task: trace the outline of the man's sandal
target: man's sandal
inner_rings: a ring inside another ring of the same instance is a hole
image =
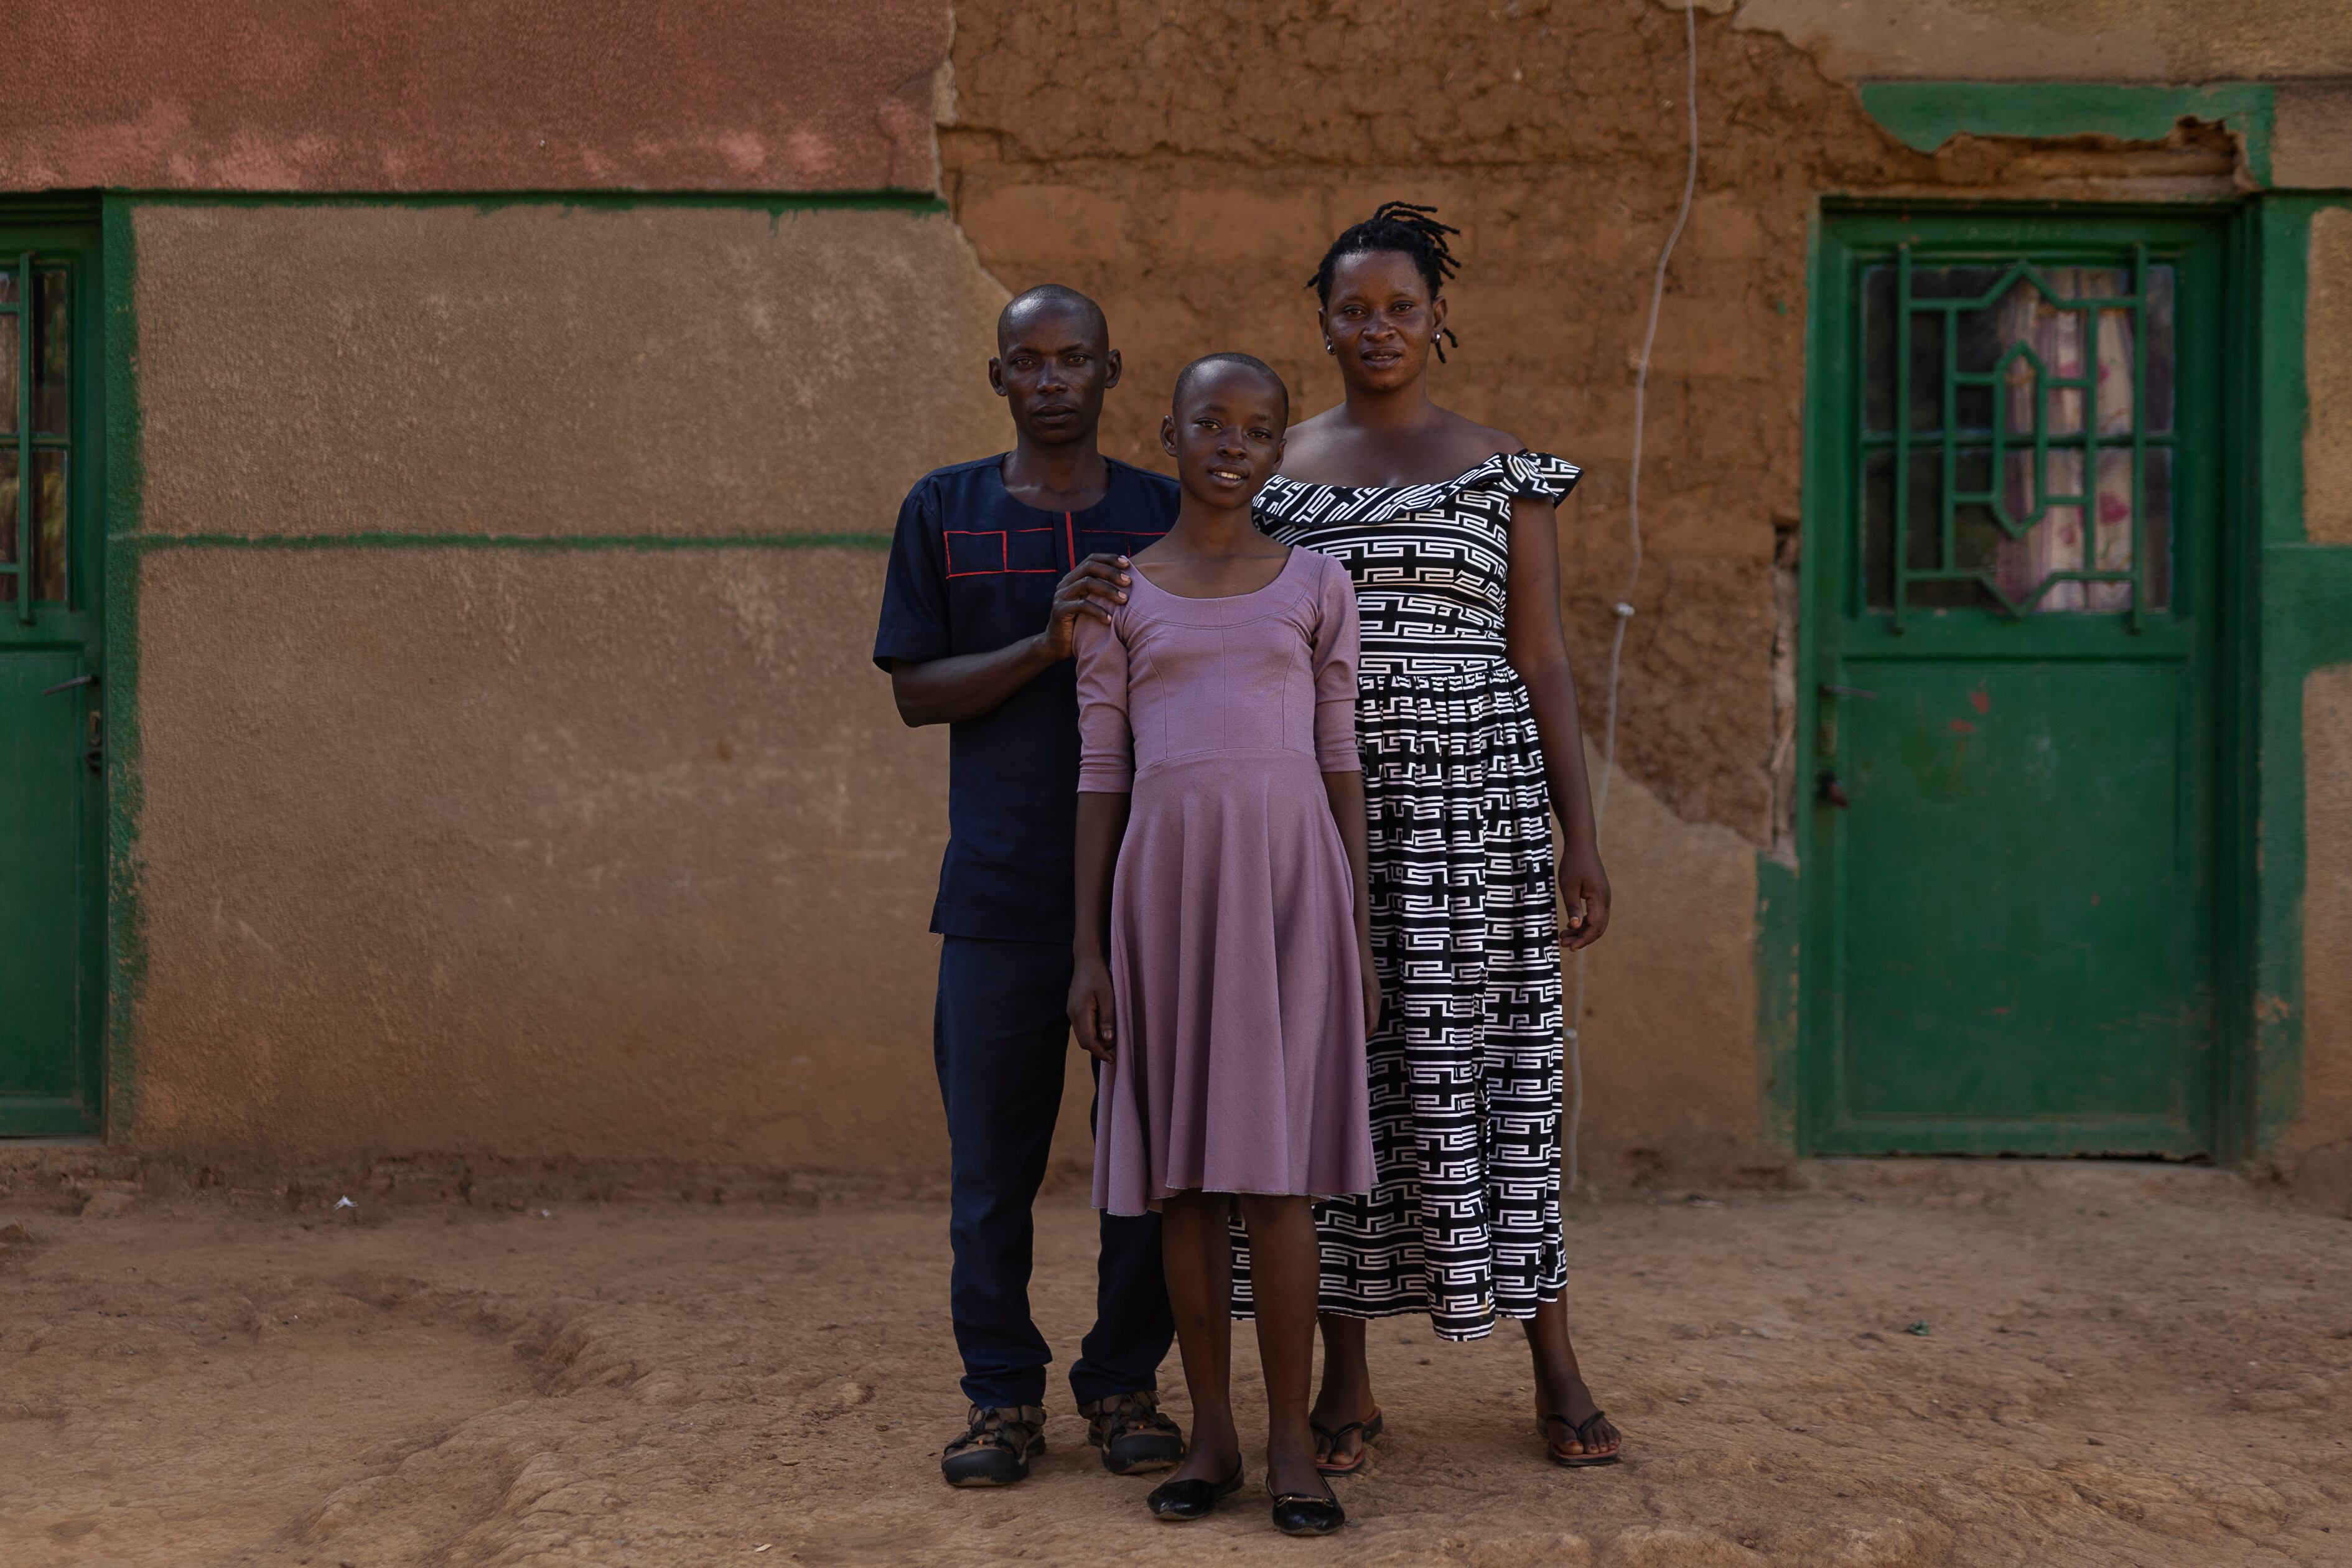
[[[1178,1465],[1185,1456],[1186,1445],[1181,1429],[1160,1410],[1156,1390],[1139,1390],[1080,1405],[1080,1413],[1088,1418],[1087,1441],[1102,1450],[1103,1468],[1116,1475],[1133,1475],[1159,1471]]]
[[[1327,1477],[1354,1475],[1364,1469],[1369,1464],[1371,1445],[1382,1433],[1384,1423],[1383,1412],[1376,1405],[1370,1416],[1363,1421],[1347,1423],[1332,1430],[1310,1421],[1310,1426],[1327,1455],[1337,1455],[1342,1439],[1350,1432],[1360,1433],[1360,1447],[1352,1462],[1335,1463],[1319,1457],[1316,1465],[1319,1473]]]
[[[1003,1486],[1014,1483],[1027,1477],[1031,1458],[1045,1449],[1042,1428],[1047,1413],[1042,1406],[982,1407],[973,1405],[969,1411],[969,1430],[945,1447],[940,1464],[943,1477],[950,1485],[961,1487]]]
[[[1591,1453],[1597,1444],[1591,1435],[1594,1427],[1605,1419],[1605,1411],[1597,1408],[1582,1423],[1572,1423],[1563,1415],[1546,1415],[1539,1416],[1537,1430],[1545,1442],[1548,1454],[1554,1463],[1564,1468],[1588,1468],[1617,1463],[1622,1457],[1622,1438],[1620,1448],[1605,1454]],[[1567,1438],[1556,1443],[1549,1429],[1554,1423],[1588,1451],[1579,1455],[1567,1455],[1559,1451]]]

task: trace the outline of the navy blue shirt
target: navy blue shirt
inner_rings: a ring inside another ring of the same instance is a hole
[[[1045,628],[1055,585],[1077,561],[1098,552],[1131,555],[1163,534],[1175,520],[1181,492],[1173,479],[1108,458],[1108,486],[1098,504],[1078,512],[1039,510],[1013,498],[1003,484],[1002,455],[935,470],[916,484],[902,505],[893,542],[874,654],[877,665],[994,651]],[[1074,930],[1074,841],[1079,749],[1073,660],[1050,667],[988,715],[950,725],[950,832],[930,931],[949,935],[1067,943]]]

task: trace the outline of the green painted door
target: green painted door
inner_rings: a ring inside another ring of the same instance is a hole
[[[1800,813],[1808,895],[1801,1135],[1811,1152],[2201,1155],[2214,1151],[2217,752],[2223,228],[2194,216],[1928,215],[1829,216],[1817,275],[1812,468],[1806,550],[1808,644],[1800,712],[1810,798]]]
[[[103,936],[102,726],[99,551],[100,401],[94,384],[100,316],[96,235],[77,226],[8,223],[0,212],[0,1135],[76,1135],[99,1131]]]

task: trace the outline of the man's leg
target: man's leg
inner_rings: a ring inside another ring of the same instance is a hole
[[[951,1310],[967,1400],[982,1409],[1041,1405],[1050,1351],[1031,1317],[1028,1293],[1034,1236],[1032,1206],[1045,1171],[1062,1091],[1070,952],[1063,944],[943,937],[935,1027],[935,1055],[951,1145]]]
[[[1161,1218],[1157,1215],[1125,1216],[1101,1215],[1097,1269],[1097,1316],[1071,1370],[1072,1391],[1089,1419],[1089,1440],[1103,1449],[1105,1467],[1118,1475],[1148,1474],[1181,1461],[1186,1449],[1181,1430],[1157,1408],[1157,1371],[1171,1347],[1175,1329],[1163,1266]],[[1097,1100],[1089,1105],[1089,1128],[1097,1128]],[[1095,1079],[1098,1097],[1100,1070],[1096,1063]]]
[[[1157,1388],[1157,1372],[1172,1345],[1174,1323],[1164,1278],[1160,1216],[1155,1214],[1127,1217],[1106,1213],[1100,1215],[1097,1318],[1070,1372],[1073,1394],[1081,1404]],[[1096,1127],[1095,1107],[1089,1106],[1089,1128]],[[1095,1064],[1098,1092],[1100,1064]]]

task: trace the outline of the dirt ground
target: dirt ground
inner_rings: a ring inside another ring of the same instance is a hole
[[[945,1214],[939,1205],[535,1204],[520,1211],[366,1199],[357,1211],[221,1195],[0,1198],[0,1561],[12,1565],[819,1563],[1255,1560],[1726,1568],[1739,1566],[2352,1564],[2352,1226],[2208,1173],[2132,1167],[1921,1164],[1813,1168],[1799,1191],[1619,1197],[1579,1208],[1570,1230],[1574,1311],[1591,1381],[1630,1437],[1625,1464],[1571,1473],[1541,1463],[1517,1336],[1447,1346],[1414,1319],[1380,1324],[1372,1344],[1390,1426],[1370,1475],[1340,1484],[1352,1525],[1336,1542],[1285,1541],[1249,1499],[1181,1534],[1141,1512],[1144,1484],[1101,1472],[1059,1387],[1047,1458],[1022,1489],[968,1494],[939,1484],[933,1455],[961,1417],[945,1312]],[[1037,1306],[1053,1342],[1067,1354],[1090,1303],[1090,1213],[1063,1202],[1042,1212]]]

